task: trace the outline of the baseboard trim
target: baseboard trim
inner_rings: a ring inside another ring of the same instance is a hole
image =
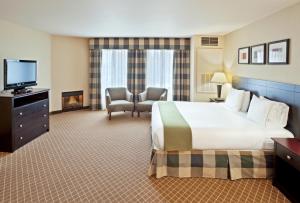
[[[66,112],[70,112],[70,111],[56,110],[57,111],[52,111],[48,114],[53,115],[58,114]],[[80,109],[73,110],[71,111],[76,111],[81,110],[88,109],[91,107],[89,106],[84,106],[84,107]]]

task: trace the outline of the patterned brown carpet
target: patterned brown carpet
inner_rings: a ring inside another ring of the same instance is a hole
[[[275,188],[271,184],[270,180],[240,180],[236,181],[198,178],[187,178],[183,179],[173,178],[164,178],[160,179],[150,178],[146,176],[150,155],[150,139],[149,135],[150,115],[144,115],[140,118],[131,118],[129,114],[120,114],[113,116],[112,121],[108,121],[105,112],[78,111],[51,116],[50,133],[45,134],[13,153],[0,153],[0,202],[84,202],[89,201],[96,202],[231,202],[287,202],[286,198]]]

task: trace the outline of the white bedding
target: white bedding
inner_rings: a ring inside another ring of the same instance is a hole
[[[268,129],[257,124],[251,121],[246,118],[246,113],[234,112],[227,108],[224,104],[220,103],[190,102],[175,102],[178,109],[190,126],[192,131],[192,145],[193,149],[198,149],[203,150],[207,149],[216,150],[245,150],[268,149],[272,149],[273,145],[272,137],[280,137],[285,138],[290,137],[294,137],[292,133],[285,129]],[[152,137],[154,149],[164,149],[164,129],[160,114],[158,103],[154,103],[152,109]]]

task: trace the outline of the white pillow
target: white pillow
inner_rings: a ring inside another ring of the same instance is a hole
[[[266,121],[266,127],[269,128],[284,128],[287,124],[288,121],[289,107],[287,104],[280,102],[273,101],[265,98],[263,97],[259,97],[262,99],[270,103],[271,104],[271,108]]]
[[[232,88],[226,98],[225,105],[234,111],[240,111],[242,105],[244,93],[244,90],[239,90]]]
[[[271,108],[271,104],[268,101],[260,99],[254,95],[253,95],[252,99],[250,103],[249,109],[247,115],[247,117],[248,119],[253,121],[262,126],[266,126],[266,121]]]
[[[247,112],[250,102],[250,91],[245,91],[244,93],[243,100],[241,108],[242,113],[243,112]]]

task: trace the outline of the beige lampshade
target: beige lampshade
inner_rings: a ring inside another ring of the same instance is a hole
[[[211,80],[212,83],[216,83],[223,84],[227,82],[226,75],[222,72],[215,72]]]

